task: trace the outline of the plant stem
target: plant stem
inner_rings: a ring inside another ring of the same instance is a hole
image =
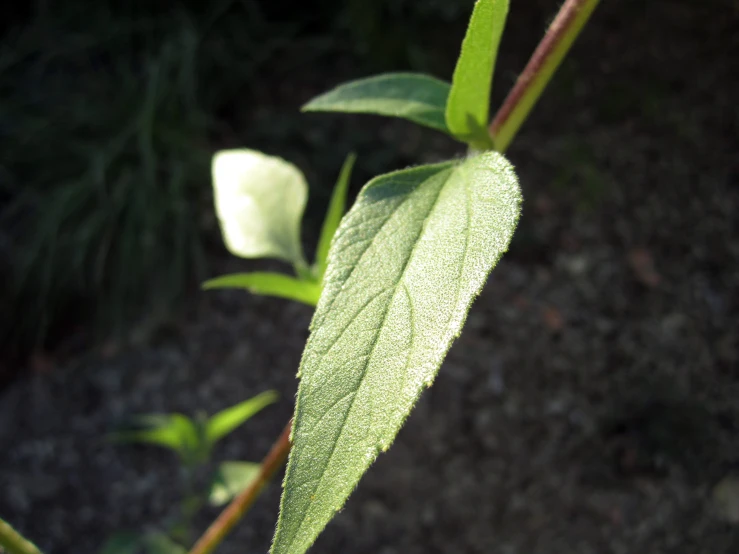
[[[275,442],[261,464],[260,473],[253,483],[246,490],[236,497],[210,526],[193,547],[188,554],[209,554],[213,552],[235,525],[252,505],[269,480],[286,459],[290,449],[290,436],[292,421],[289,421],[279,437]]]
[[[507,97],[489,127],[496,151],[504,152],[525,120],[551,78],[598,4],[599,0],[566,0]]]
[[[26,539],[16,531],[4,520],[0,519],[0,553],[4,549],[10,554],[41,554],[38,548],[32,543]]]

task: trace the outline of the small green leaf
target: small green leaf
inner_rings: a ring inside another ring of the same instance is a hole
[[[269,156],[254,150],[243,149],[221,151],[214,156],[212,168],[216,209],[226,245],[233,254],[246,258],[271,257],[282,259],[297,265],[305,264],[300,239],[300,225],[307,198],[307,184],[301,171],[292,164],[278,157]]]
[[[476,148],[483,149],[491,148],[492,140],[487,132],[490,98],[495,61],[508,10],[509,0],[478,0],[475,5],[462,46],[453,77],[449,100],[446,106],[446,123],[452,134]]]
[[[322,229],[316,253],[315,270],[319,282],[321,281],[325,272],[328,254],[333,237],[345,212],[347,195],[350,180],[353,167],[356,160],[356,154],[350,154],[346,159],[342,168],[331,198]]]
[[[134,417],[131,423],[134,428],[111,433],[110,438],[118,442],[139,443],[147,443],[167,448],[176,452],[185,459],[189,458],[198,448],[200,442],[196,426],[193,421],[184,415],[175,413],[173,414],[147,414]]]
[[[361,113],[403,118],[428,127],[448,133],[444,112],[450,88],[448,83],[427,75],[412,73],[388,73],[343,84],[334,89],[315,98],[303,107],[302,111]]]
[[[315,306],[320,295],[321,286],[318,282],[302,280],[281,273],[263,272],[232,274],[215,278],[207,281],[202,285],[204,289],[231,288],[243,288],[254,294],[278,297],[296,301]]]
[[[484,284],[491,269],[507,249],[519,216],[521,195],[513,168],[499,153],[487,152],[458,164],[447,163],[404,170],[376,178],[364,187],[352,209],[343,219],[332,244],[324,286],[301,363],[301,375],[293,427],[293,443],[284,485],[280,516],[272,550],[273,554],[303,554],[345,501],[378,453],[388,448],[424,387],[430,386],[453,340],[459,335],[471,303]]]
[[[187,549],[175,542],[169,537],[162,533],[149,533],[144,540],[144,543],[147,554],[187,554]]]
[[[210,504],[214,506],[220,506],[225,504],[245,490],[258,477],[261,467],[259,463],[230,461],[221,463],[213,478],[210,488],[209,497]]]
[[[268,405],[276,401],[278,396],[276,392],[272,391],[267,391],[254,397],[222,411],[212,416],[206,424],[206,437],[210,445],[215,443],[245,422]]]
[[[142,538],[139,534],[130,532],[119,532],[114,534],[106,541],[99,554],[138,554],[142,542]]]

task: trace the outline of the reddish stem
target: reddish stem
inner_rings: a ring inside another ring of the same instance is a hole
[[[489,131],[492,137],[497,136],[500,130],[506,122],[516,106],[517,106],[548,59],[567,33],[581,8],[591,0],[566,0],[560,9],[557,15],[550,25],[545,35],[532,55],[523,71],[519,76],[514,86],[499,109],[489,127]]]
[[[192,548],[189,554],[210,554],[217,548],[234,526],[252,505],[262,490],[277,470],[282,466],[288,455],[291,446],[290,437],[292,421],[289,421],[279,437],[272,446],[269,452],[262,461],[259,475],[251,485],[231,502],[221,513]]]

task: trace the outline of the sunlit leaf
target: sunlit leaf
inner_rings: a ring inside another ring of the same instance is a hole
[[[319,96],[302,107],[303,111],[362,113],[404,118],[419,124],[449,133],[445,120],[445,108],[450,88],[448,83],[427,75],[412,73],[388,73],[343,84],[330,91]]]
[[[316,253],[315,269],[320,281],[324,275],[329,251],[332,239],[346,210],[346,202],[348,189],[352,171],[356,158],[355,154],[350,154],[345,161],[334,189],[324,221]]]
[[[454,73],[448,102],[446,106],[446,123],[452,134],[478,148],[485,149],[493,145],[487,130],[493,73],[499,45],[508,10],[508,0],[478,0],[475,5]]]
[[[273,403],[277,400],[278,394],[273,391],[267,391],[254,397],[222,411],[212,416],[206,424],[206,437],[209,443],[213,444],[234,430],[268,405]]]
[[[301,364],[301,375],[293,428],[293,444],[285,480],[280,516],[272,550],[274,554],[303,554],[341,506],[380,451],[388,448],[424,387],[430,386],[453,340],[459,335],[470,305],[484,284],[491,269],[507,249],[519,216],[521,196],[514,170],[500,154],[488,152],[457,164],[449,163],[404,170],[377,178],[367,184],[340,226],[332,246],[322,293]]]
[[[279,258],[295,264],[304,263],[300,238],[300,225],[307,198],[307,184],[301,171],[292,164],[278,157],[269,156],[254,150],[243,149],[221,151],[214,156],[212,168],[216,209],[226,245],[233,254],[246,258],[265,257]]]
[[[296,301],[315,306],[320,295],[321,287],[319,282],[302,280],[281,273],[263,272],[252,272],[226,275],[209,280],[202,284],[204,289],[230,288],[238,288],[245,289],[254,294],[278,297]]]
[[[259,463],[231,461],[221,463],[213,478],[210,488],[209,497],[209,501],[211,505],[218,506],[225,504],[242,492],[258,477],[261,467]]]

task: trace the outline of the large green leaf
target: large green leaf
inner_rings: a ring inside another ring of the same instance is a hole
[[[259,475],[261,466],[259,463],[235,461],[228,461],[220,464],[212,480],[208,497],[210,505],[220,506],[228,502],[245,490]]]
[[[324,285],[301,364],[301,377],[294,420],[292,449],[286,476],[280,516],[272,550],[274,554],[303,554],[343,503],[379,452],[388,448],[423,388],[430,386],[453,340],[459,335],[471,303],[481,289],[491,269],[507,249],[519,215],[521,197],[514,170],[500,154],[488,152],[458,164],[448,163],[405,170],[376,178],[366,186],[340,226],[331,249]]]
[[[351,153],[346,159],[342,167],[339,177],[335,186],[324,221],[316,253],[315,270],[319,281],[321,281],[325,272],[330,246],[334,235],[345,212],[347,195],[351,174],[357,156]]]
[[[251,273],[244,273],[224,275],[207,281],[203,284],[203,289],[232,288],[243,288],[254,294],[278,297],[296,301],[315,306],[320,295],[321,287],[319,282],[298,279],[281,273],[265,272],[255,272]]]
[[[477,148],[485,149],[492,147],[492,141],[486,129],[488,122],[491,86],[498,49],[508,10],[508,0],[478,0],[475,5],[462,46],[460,55],[454,72],[451,90],[446,108],[446,124],[453,135]]]
[[[388,73],[343,84],[328,92],[315,98],[303,107],[303,111],[341,112],[374,114],[408,119],[416,123],[448,133],[444,112],[450,88],[448,83],[427,75],[412,73]]]
[[[279,258],[297,265],[305,265],[300,238],[300,225],[307,198],[307,184],[301,171],[292,164],[278,157],[269,156],[254,150],[242,149],[221,151],[214,156],[212,167],[215,204],[226,245],[233,254],[246,258],[265,257]]]
[[[276,401],[278,396],[276,392],[272,391],[266,391],[247,400],[224,410],[212,416],[208,421],[206,425],[206,437],[209,444],[213,444],[234,430],[264,408]]]

